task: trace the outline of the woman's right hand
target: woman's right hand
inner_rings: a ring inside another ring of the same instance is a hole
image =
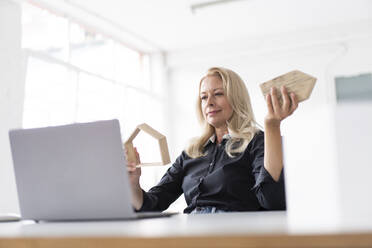
[[[136,210],[140,209],[143,203],[143,192],[140,186],[140,182],[139,181],[141,174],[141,168],[136,166],[141,163],[139,153],[138,153],[136,148],[135,147],[135,151],[138,163],[134,162],[131,162],[127,161],[127,168],[131,186],[132,196],[132,202],[133,206]],[[125,148],[125,154],[128,158],[128,154],[126,149]]]
[[[134,148],[138,163],[134,162],[127,161],[127,168],[132,188],[135,188],[140,186],[139,180],[141,175],[141,168],[136,166],[141,163],[139,153],[138,153],[136,148]],[[127,158],[128,156],[128,154],[126,149],[125,148],[125,154]]]

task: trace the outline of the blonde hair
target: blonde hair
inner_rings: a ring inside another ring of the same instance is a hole
[[[187,155],[193,158],[201,157],[207,155],[204,151],[204,145],[215,132],[215,128],[206,121],[203,115],[200,96],[200,90],[202,82],[207,76],[218,76],[222,81],[224,91],[233,111],[231,118],[226,122],[229,133],[231,137],[226,143],[225,150],[229,157],[234,157],[233,153],[240,153],[244,151],[254,136],[259,130],[253,114],[252,108],[248,91],[243,81],[238,74],[231,70],[219,67],[213,67],[208,70],[206,75],[199,81],[199,92],[196,109],[198,119],[203,129],[201,136],[192,139],[185,151]]]

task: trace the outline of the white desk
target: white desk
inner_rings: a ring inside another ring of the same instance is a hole
[[[0,223],[0,248],[11,247],[133,247],[246,247],[329,247],[361,247],[372,246],[372,230],[362,231],[334,231],[330,230],[326,233],[313,232],[299,233],[288,231],[285,212],[253,212],[251,213],[231,213],[200,215],[178,215],[166,218],[147,219],[126,221],[63,222],[43,222],[36,224],[32,221]]]

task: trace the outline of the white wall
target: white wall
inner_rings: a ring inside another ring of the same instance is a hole
[[[7,0],[0,0],[0,80],[0,117],[1,115],[0,127],[0,213],[11,212],[19,213],[18,203],[9,144],[8,131],[11,128],[17,128],[21,127],[22,119],[22,112],[24,85],[24,78],[21,48],[21,10],[18,4]]]
[[[171,150],[173,157],[181,152],[189,138],[198,134],[199,129],[195,113],[195,102],[199,80],[208,68],[214,66],[221,66],[229,68],[240,74],[247,85],[257,121],[262,124],[266,111],[265,103],[259,88],[259,84],[292,70],[298,69],[314,76],[318,79],[310,99],[300,104],[298,112],[303,112],[320,106],[326,103],[335,103],[334,86],[334,76],[348,75],[372,71],[372,19],[362,22],[346,24],[319,29],[313,29],[266,37],[244,38],[238,41],[179,51],[167,54],[168,80],[170,91],[170,99],[172,122],[171,129]],[[283,136],[288,132],[303,132],[303,127],[295,126],[296,114],[287,119],[282,128]]]
[[[370,155],[370,144],[372,136],[372,101],[345,102],[335,105],[326,104],[320,108],[300,114],[301,118],[296,118],[296,123],[304,127],[313,126],[299,135],[290,133],[284,138],[286,175],[286,187],[288,227],[294,231],[305,231],[348,230],[371,230],[372,220],[372,200],[369,196],[372,185],[370,178],[372,171]]]

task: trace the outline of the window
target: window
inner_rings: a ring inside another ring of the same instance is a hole
[[[368,73],[366,74],[362,74],[354,76],[346,77],[335,77],[336,88],[336,92],[337,102],[354,101],[372,101],[372,74]]]
[[[68,18],[25,2],[22,5],[22,23],[23,29],[22,48],[28,53],[28,60],[25,87],[25,97],[23,119],[23,127],[27,128],[58,125],[72,123],[116,118],[120,120],[123,139],[126,139],[138,124],[145,122],[158,129],[164,128],[163,117],[163,100],[155,95],[151,90],[149,76],[149,59],[147,55],[125,47],[122,43],[90,30]],[[157,171],[161,171],[165,168],[151,169],[141,177],[145,190],[156,183],[159,177]],[[145,149],[141,152],[144,159],[159,157],[157,149]]]
[[[77,92],[76,87],[77,77],[77,73],[59,64],[51,63],[47,60],[39,58],[35,56],[30,56],[28,59],[28,65],[26,78],[23,123],[23,127],[37,127],[49,125],[56,125],[74,122],[76,119],[76,108]]]
[[[68,61],[68,54],[69,38],[68,34],[69,30],[69,23],[68,19],[52,14],[51,12],[31,5],[31,4],[24,3],[22,6],[22,47],[34,50],[35,51],[42,51],[46,53],[50,56],[64,61]]]

